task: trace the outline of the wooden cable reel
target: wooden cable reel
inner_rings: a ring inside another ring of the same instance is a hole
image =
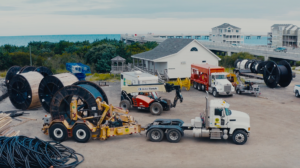
[[[44,109],[48,112],[50,111],[50,104],[53,96],[57,91],[66,86],[71,85],[76,82],[78,81],[77,77],[74,75],[70,73],[61,73],[63,74],[58,74],[44,77],[39,85],[39,89],[38,90],[40,102]]]

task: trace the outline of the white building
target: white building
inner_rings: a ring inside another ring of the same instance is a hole
[[[227,23],[225,23],[219,26],[215,26],[217,27],[212,28],[212,32],[210,34],[210,41],[218,43],[226,43],[230,44],[234,43],[237,44],[241,44],[245,41],[244,40],[243,36],[241,32],[241,28],[231,25]]]
[[[271,45],[274,47],[280,47],[284,46],[295,47],[299,47],[300,45],[300,28],[295,25],[289,24],[275,24],[271,26],[271,31],[272,32],[268,33],[269,38],[267,39],[270,41],[270,45]]]
[[[218,65],[220,58],[213,53],[196,40],[192,39],[166,39],[162,43],[152,50],[131,56],[133,59],[133,64],[146,71],[151,72],[157,72],[160,74],[166,75],[167,74],[169,78],[185,78],[191,76],[191,63],[202,64],[207,63],[213,65]]]

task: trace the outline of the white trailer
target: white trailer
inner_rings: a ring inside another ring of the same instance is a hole
[[[136,71],[132,72],[125,72],[121,73],[121,88],[125,86],[131,85],[146,84],[155,84],[159,83],[158,81],[158,77],[147,73],[144,73],[140,71]]]

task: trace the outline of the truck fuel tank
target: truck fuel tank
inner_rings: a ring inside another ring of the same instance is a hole
[[[193,136],[196,137],[210,137],[210,131],[204,128],[194,128],[193,131]]]

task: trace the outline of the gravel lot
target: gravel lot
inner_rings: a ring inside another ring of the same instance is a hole
[[[251,95],[234,95],[230,97],[219,97],[224,99],[231,105],[230,108],[248,113],[250,115],[251,129],[251,134],[246,144],[241,146],[233,144],[231,140],[211,140],[207,138],[194,138],[191,131],[186,131],[185,135],[179,143],[169,143],[165,139],[159,143],[150,142],[146,140],[145,133],[118,137],[113,137],[105,141],[93,140],[84,144],[77,143],[71,139],[67,140],[62,144],[69,146],[85,156],[85,160],[79,167],[89,168],[100,167],[104,168],[127,167],[133,168],[152,167],[174,168],[181,167],[195,168],[200,167],[241,167],[245,168],[260,167],[280,168],[285,167],[299,167],[300,163],[300,136],[299,132],[300,108],[300,98],[295,98],[293,91],[294,84],[300,84],[300,76],[298,75],[288,87],[271,89],[260,83],[262,95],[257,98]],[[168,111],[163,112],[160,116],[153,116],[148,111],[131,110],[130,115],[134,116],[138,122],[144,125],[158,118],[176,118],[181,119],[185,122],[190,122],[191,119],[199,115],[199,113],[204,111],[205,105],[205,93],[191,88],[190,92],[183,89],[182,94],[184,98],[183,103],[178,103],[177,107]],[[42,118],[46,113],[41,107],[40,109],[28,111],[31,114],[26,117],[34,118],[38,121],[31,121],[14,128],[21,131],[21,135],[32,137],[38,137],[44,140],[52,140],[41,132],[43,122]],[[110,83],[110,87],[103,87],[111,102],[114,106],[118,106],[120,99],[120,83]],[[10,110],[15,109],[8,98],[0,102],[0,111]],[[160,96],[174,100],[175,92],[169,93],[161,93]],[[214,98],[210,94],[209,98]],[[18,120],[13,122],[17,124]]]

